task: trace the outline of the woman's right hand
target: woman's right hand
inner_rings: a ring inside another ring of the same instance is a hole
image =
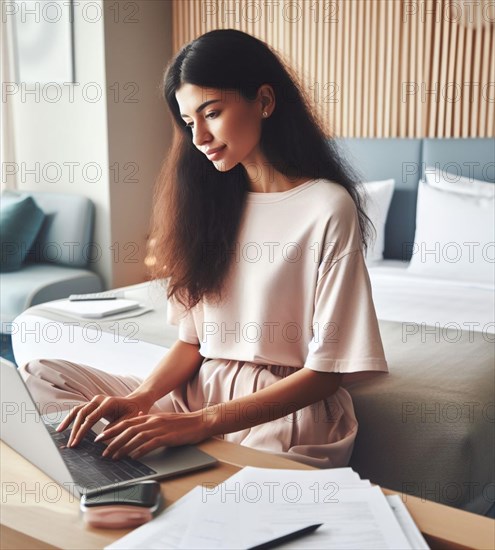
[[[128,397],[110,396],[101,394],[97,394],[89,402],[74,407],[66,417],[62,421],[57,428],[58,433],[64,430],[74,421],[74,424],[66,447],[76,447],[92,426],[102,418],[108,419],[112,423],[137,416],[141,412],[146,415],[152,406],[146,400],[135,397]]]

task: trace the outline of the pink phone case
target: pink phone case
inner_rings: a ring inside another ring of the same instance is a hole
[[[136,527],[143,524],[152,519],[152,513],[150,509],[144,507],[129,505],[110,505],[106,506],[99,506],[88,508],[83,515],[85,523],[89,526],[99,528],[108,528],[119,529]]]

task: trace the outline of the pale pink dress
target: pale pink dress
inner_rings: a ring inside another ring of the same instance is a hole
[[[249,193],[225,289],[225,301],[220,305],[204,300],[187,313],[174,298],[168,301],[168,322],[179,326],[179,340],[198,345],[204,360],[197,376],[158,401],[151,411],[196,411],[209,404],[229,401],[255,392],[302,368],[323,372],[344,373],[342,385],[334,394],[292,414],[245,430],[223,435],[225,440],[252,447],[321,467],[344,467],[349,462],[358,428],[351,397],[345,387],[348,382],[388,372],[372,297],[371,285],[361,246],[357,210],[350,196],[342,186],[328,180],[319,179],[309,181],[288,191],[275,193]],[[38,360],[21,367],[21,372],[37,402],[62,401],[78,402],[88,400],[96,393],[126,395],[142,382],[137,376],[116,376],[85,366],[58,360]],[[205,262],[216,250],[208,244],[205,248]]]
[[[310,180],[288,191],[275,193],[249,193],[236,245],[232,251],[232,265],[226,285],[224,302],[220,305],[203,301],[187,313],[174,298],[168,302],[168,323],[179,324],[179,339],[200,345],[200,353],[206,358],[196,378],[184,390],[171,393],[175,408],[183,410],[197,410],[209,402],[222,402],[250,394],[277,381],[301,368],[324,372],[344,373],[342,386],[331,396],[286,417],[224,436],[226,440],[287,456],[319,467],[339,467],[348,465],[358,427],[351,398],[344,386],[350,382],[388,371],[372,297],[372,289],[361,246],[357,210],[350,196],[342,186],[325,179]],[[215,247],[207,243],[205,250],[206,262],[209,253],[215,254]]]

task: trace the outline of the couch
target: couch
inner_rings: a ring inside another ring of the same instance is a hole
[[[93,232],[95,212],[94,205],[90,199],[74,194],[54,192],[5,192],[2,196],[2,202],[26,195],[31,196],[44,215],[41,227],[35,239],[19,269],[0,273],[1,325],[1,334],[11,334],[13,320],[24,310],[34,305],[65,297],[74,293],[100,292],[103,287],[101,279],[91,268],[93,250],[91,241]],[[8,243],[2,242],[2,246],[8,246]]]

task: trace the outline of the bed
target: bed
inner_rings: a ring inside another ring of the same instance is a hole
[[[450,272],[439,269],[437,265],[411,267],[416,233],[417,206],[426,206],[417,199],[419,182],[434,167],[459,175],[453,181],[464,184],[463,177],[495,183],[495,141],[490,139],[348,139],[340,142],[343,153],[362,173],[364,182],[395,178],[395,187],[386,221],[383,259],[369,266],[374,301],[390,374],[375,381],[349,386],[360,426],[351,464],[360,474],[388,487],[473,512],[493,516],[494,490],[494,376],[495,308],[494,285],[490,276],[495,266],[487,255],[484,266],[452,264]],[[476,234],[479,241],[493,242],[494,224],[481,226],[490,234]],[[445,195],[436,206],[437,210],[445,209],[451,198]],[[459,202],[461,209],[469,201],[465,194]],[[446,231],[450,221],[439,215]],[[461,226],[451,230],[463,235],[465,228]],[[471,198],[476,206],[486,198]],[[427,231],[436,231],[427,220]],[[493,200],[485,205],[493,212]],[[436,233],[432,241],[443,238]],[[478,275],[485,269],[486,278]],[[430,242],[429,251],[436,251]]]
[[[418,496],[476,513],[493,516],[495,483],[494,468],[494,374],[495,308],[490,257],[482,266],[457,263],[451,272],[436,273],[437,266],[418,261],[414,254],[419,182],[425,175],[425,168],[436,165],[494,185],[495,145],[492,139],[382,139],[355,138],[338,140],[342,153],[360,172],[364,180],[376,182],[393,178],[394,185],[383,226],[384,248],[368,265],[374,300],[390,374],[367,382],[350,384],[346,387],[352,395],[359,424],[359,430],[350,465],[364,478],[404,493]],[[177,337],[177,327],[165,325],[166,305],[160,287],[155,284],[143,283],[125,288],[125,297],[138,300],[154,309],[137,316],[116,316],[107,321],[79,321],[59,315],[41,305],[28,309],[16,319],[12,330],[14,354],[18,365],[37,357],[57,357],[84,363],[112,372],[126,372],[146,376]],[[453,198],[465,209],[467,204],[490,206],[490,198],[467,198],[464,187]],[[441,219],[440,231],[448,227],[447,220]],[[466,227],[467,234],[477,228]]]

